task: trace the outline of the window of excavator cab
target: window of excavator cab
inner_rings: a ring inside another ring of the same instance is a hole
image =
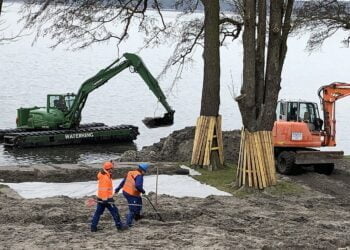
[[[288,102],[287,113],[287,121],[300,121],[300,117],[298,115],[298,102]]]
[[[283,120],[287,119],[285,117],[285,102],[279,101],[277,105],[276,112],[276,119],[279,120]]]
[[[66,102],[64,96],[60,95],[51,95],[53,96],[49,96],[49,107],[51,108],[55,108],[61,110],[63,112],[67,111],[67,107]]]
[[[316,118],[319,118],[318,115],[316,108],[314,103],[300,103],[300,115],[301,121],[314,124],[316,122]]]
[[[50,108],[54,108],[57,106],[54,104],[58,104],[59,98],[59,96],[55,96],[51,95],[50,97],[49,95],[49,106]]]
[[[68,95],[64,97],[66,98],[65,99],[66,105],[68,107],[69,111],[73,105],[75,99],[75,95]]]

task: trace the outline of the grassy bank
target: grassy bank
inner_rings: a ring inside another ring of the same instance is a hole
[[[293,182],[289,181],[281,180],[278,177],[278,182],[275,186],[269,187],[263,190],[259,190],[251,188],[246,188],[246,187],[238,189],[235,185],[236,179],[236,172],[237,168],[235,164],[228,164],[221,169],[214,171],[209,171],[205,169],[199,168],[195,169],[202,174],[194,177],[193,178],[203,183],[213,186],[222,191],[230,193],[238,197],[244,197],[253,194],[262,192],[266,194],[281,196],[286,195],[294,195],[302,193],[304,190],[301,186]]]
[[[220,190],[227,192],[232,193],[236,191],[233,186],[236,180],[236,166],[232,164],[230,164],[221,169],[214,171],[210,171],[200,168],[195,169],[202,174],[201,175],[193,176],[193,178],[201,182],[215,187]]]

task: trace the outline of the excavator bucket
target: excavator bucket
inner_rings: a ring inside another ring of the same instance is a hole
[[[174,112],[167,112],[169,113],[165,113],[163,117],[147,117],[142,120],[143,123],[149,128],[154,128],[173,125],[174,119]]]

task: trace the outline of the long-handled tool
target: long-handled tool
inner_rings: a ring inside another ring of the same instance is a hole
[[[152,203],[148,197],[149,196],[143,195],[143,197],[145,197],[153,208],[156,213],[158,216],[160,221],[165,222],[164,220],[159,213]]]

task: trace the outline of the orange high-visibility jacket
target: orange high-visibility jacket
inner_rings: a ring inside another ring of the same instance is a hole
[[[140,196],[141,193],[136,189],[135,180],[136,177],[141,174],[139,171],[135,170],[131,171],[129,171],[125,180],[124,186],[123,187],[123,191],[124,191],[130,195],[135,196]]]
[[[98,184],[97,197],[103,200],[106,200],[113,197],[113,187],[112,178],[110,174],[105,172],[106,173],[99,172],[97,176],[98,180]]]

